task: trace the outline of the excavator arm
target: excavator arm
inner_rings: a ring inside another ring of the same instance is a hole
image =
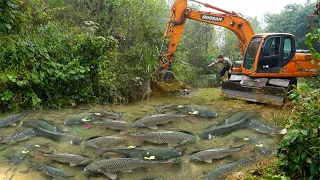
[[[239,42],[238,46],[243,56],[245,54],[245,50],[248,46],[251,38],[254,34],[254,32],[249,22],[234,12],[230,12],[216,7],[208,4],[201,3],[197,1],[191,0],[192,1],[202,4],[206,7],[213,9],[221,13],[215,13],[196,10],[187,7],[187,0],[176,0],[172,7],[172,12],[168,22],[166,30],[164,34],[164,41],[169,37],[169,44],[168,51],[162,54],[162,47],[159,54],[158,59],[161,70],[167,70],[170,66],[173,61],[175,53],[187,19],[191,19],[202,22],[219,26],[224,27],[232,31],[237,37]]]

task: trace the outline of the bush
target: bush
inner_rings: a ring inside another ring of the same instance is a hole
[[[320,164],[319,154],[320,150],[319,129],[320,123],[320,89],[312,89],[307,85],[301,87],[302,93],[298,93],[296,89],[293,93],[289,96],[294,99],[297,103],[295,108],[296,114],[290,118],[290,123],[286,127],[288,132],[284,136],[280,143],[277,146],[277,154],[278,160],[277,164],[283,171],[287,172],[288,176],[293,177],[293,179],[297,179],[300,177],[304,179],[314,179],[320,176],[319,166]]]
[[[0,105],[1,109],[12,109],[22,107],[38,107],[42,106],[58,108],[64,104],[73,104],[84,101],[91,102],[97,100],[112,101],[117,97],[114,93],[114,80],[116,75],[111,70],[116,60],[115,53],[117,49],[117,41],[110,37],[103,37],[95,35],[95,30],[90,26],[86,27],[83,31],[76,34],[68,33],[66,27],[50,22],[48,24],[42,25],[32,33],[27,36],[19,35],[11,35],[0,38],[0,70],[3,74],[1,76],[1,94]]]

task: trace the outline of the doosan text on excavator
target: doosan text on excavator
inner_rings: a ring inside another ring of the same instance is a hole
[[[172,11],[164,35],[164,41],[169,37],[168,51],[163,53],[162,46],[158,57],[158,61],[160,66],[160,70],[165,73],[170,72],[170,67],[173,62],[175,53],[186,22],[189,19],[219,26],[229,29],[237,36],[239,49],[243,57],[241,62],[233,68],[233,72],[237,72],[237,75],[232,75],[230,81],[222,82],[221,87],[222,95],[227,97],[262,103],[266,103],[276,105],[282,105],[289,89],[297,82],[297,77],[310,77],[318,75],[318,65],[319,59],[314,60],[315,63],[312,62],[312,54],[307,50],[296,50],[296,41],[294,35],[286,33],[265,33],[255,34],[249,22],[240,15],[232,11],[232,12],[207,4],[193,0],[189,0],[203,5],[208,8],[215,10],[215,12],[200,11],[187,7],[187,0],[176,0],[172,7]],[[162,83],[157,84],[164,89],[168,87]],[[158,81],[162,82],[165,80],[161,79]]]

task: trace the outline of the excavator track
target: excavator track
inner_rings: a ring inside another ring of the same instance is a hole
[[[222,95],[231,98],[254,102],[263,103],[274,105],[281,106],[283,105],[286,98],[287,94],[291,87],[291,85],[296,83],[296,79],[285,79],[263,78],[250,78],[249,76],[241,75],[233,75],[229,81],[222,82],[221,89]]]

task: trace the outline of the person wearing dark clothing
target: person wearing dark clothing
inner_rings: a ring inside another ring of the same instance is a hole
[[[223,65],[224,66],[220,72],[220,74],[223,79],[223,81],[226,81],[225,74],[227,71],[228,73],[228,79],[226,80],[230,80],[232,69],[233,65],[230,59],[229,58],[225,58],[221,55],[219,55],[218,58],[218,60],[208,65],[208,67],[212,67],[211,66],[216,64],[218,63],[222,63]]]

